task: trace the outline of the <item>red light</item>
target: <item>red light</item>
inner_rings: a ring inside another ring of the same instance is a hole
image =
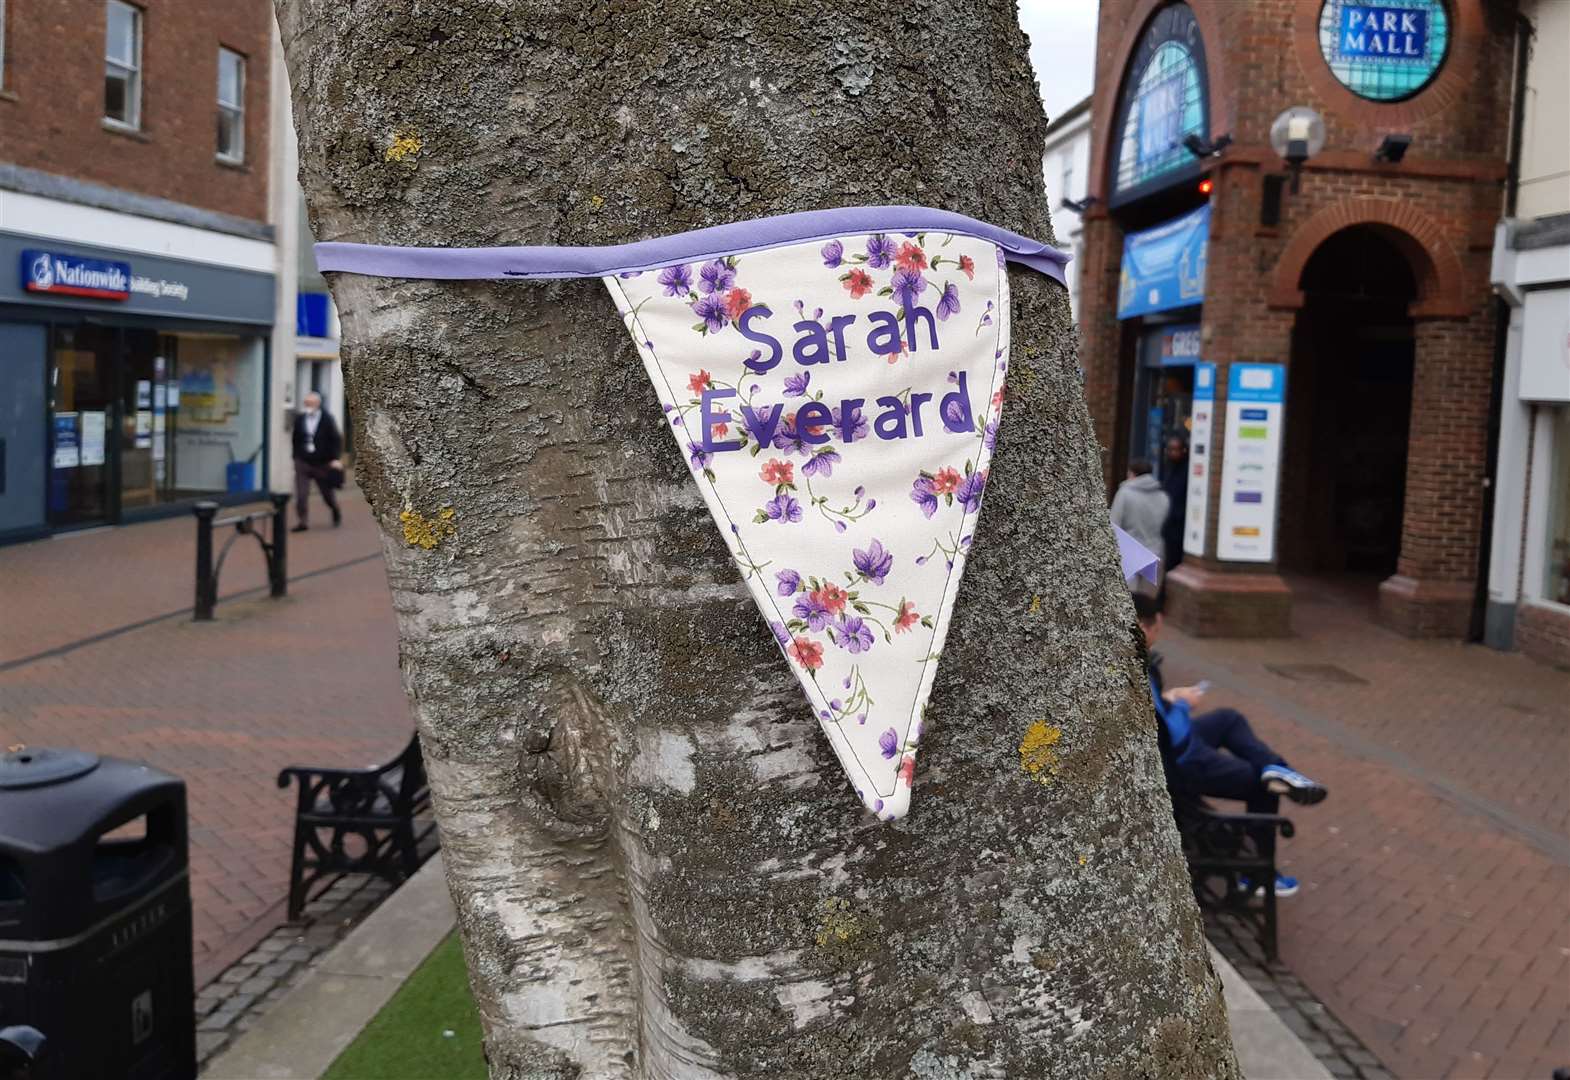
[[[1200,181],[1198,187],[1199,193],[1206,196],[1210,195],[1214,186],[1213,180],[1209,178],[1205,178]]]

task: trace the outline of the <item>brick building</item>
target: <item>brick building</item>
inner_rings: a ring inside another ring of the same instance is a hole
[[[1102,0],[1089,191],[1098,201],[1086,215],[1080,310],[1088,400],[1112,481],[1121,479],[1131,457],[1153,457],[1183,507],[1168,543],[1168,615],[1189,632],[1214,635],[1289,634],[1292,592],[1284,575],[1335,575],[1376,588],[1379,619],[1407,635],[1470,637],[1486,546],[1497,318],[1488,269],[1510,152],[1516,7],[1491,0]]]
[[[267,0],[0,0],[0,403],[0,540],[182,511],[196,498],[248,499],[267,485],[270,345],[278,314],[269,137],[275,112],[272,14]]]

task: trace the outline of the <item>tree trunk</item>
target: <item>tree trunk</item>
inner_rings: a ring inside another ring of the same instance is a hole
[[[449,874],[494,1077],[1161,1077],[1237,1077],[1226,1021],[1161,782],[1141,650],[1116,558],[1064,290],[1035,274],[1014,272],[1011,384],[981,522],[932,699],[909,818],[880,825],[860,808],[707,515],[613,305],[600,282],[422,282],[335,275],[362,482],[380,525],[401,634],[403,668],[431,775]],[[302,174],[317,238],[396,245],[605,244],[799,209],[896,202],[939,206],[1050,240],[1040,166],[1044,120],[1012,0],[950,0],[892,8],[859,0],[586,0],[277,0],[294,92]]]

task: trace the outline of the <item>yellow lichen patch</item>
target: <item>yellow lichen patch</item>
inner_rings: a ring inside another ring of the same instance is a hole
[[[456,534],[457,528],[455,523],[456,513],[454,509],[448,507],[441,509],[433,518],[411,508],[404,509],[400,515],[405,541],[409,546],[432,550],[445,540]]]
[[[1033,595],[1028,613],[1031,615],[1039,615],[1042,610],[1040,594]]]
[[[589,202],[592,209],[597,210],[601,209],[604,205],[606,200],[603,195],[594,194],[590,196]]]
[[[1038,720],[1028,728],[1019,746],[1019,752],[1022,772],[1043,785],[1049,783],[1059,771],[1061,763],[1056,747],[1062,736],[1060,729]]]
[[[424,144],[418,135],[407,132],[395,133],[384,153],[385,160],[391,162],[401,162],[419,152]]]
[[[862,933],[861,920],[852,909],[849,901],[834,896],[822,901],[822,910],[816,935],[817,946],[823,948],[850,943]]]

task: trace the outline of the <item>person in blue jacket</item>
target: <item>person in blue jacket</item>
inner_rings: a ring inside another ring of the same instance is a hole
[[[1282,795],[1305,806],[1318,803],[1328,795],[1327,787],[1295,770],[1255,733],[1244,714],[1225,708],[1194,714],[1206,691],[1205,685],[1165,688],[1162,677],[1160,657],[1151,652],[1149,679],[1154,706],[1159,721],[1157,734],[1169,789],[1175,793],[1244,801],[1249,812],[1276,814]],[[1161,606],[1155,597],[1136,593],[1133,599],[1148,650],[1152,649],[1162,630]],[[1297,879],[1278,874],[1276,896],[1291,896],[1298,888]]]

